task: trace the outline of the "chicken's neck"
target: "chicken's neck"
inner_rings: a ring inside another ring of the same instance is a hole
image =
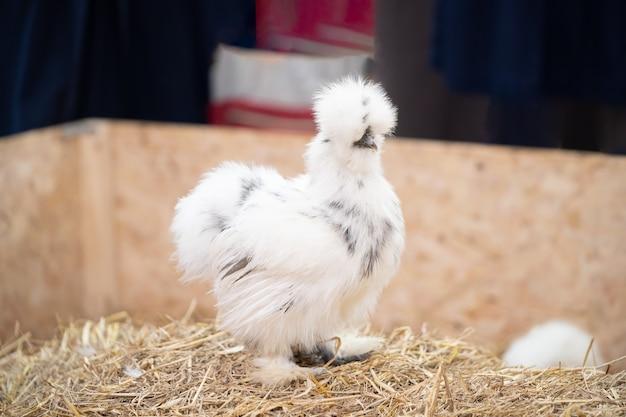
[[[383,176],[382,168],[378,160],[372,160],[371,166],[366,170],[355,170],[348,166],[339,166],[330,164],[326,164],[322,169],[312,169],[307,172],[310,190],[319,198],[330,200],[334,199],[339,195],[349,200],[360,200],[366,195],[377,189],[386,182]]]

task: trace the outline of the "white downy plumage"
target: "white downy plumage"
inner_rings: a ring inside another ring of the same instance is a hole
[[[355,335],[353,331],[367,320],[385,286],[397,270],[404,244],[404,225],[398,198],[383,175],[379,156],[385,139],[395,128],[396,111],[381,86],[364,80],[348,78],[326,87],[314,99],[314,110],[318,133],[311,141],[306,152],[306,174],[286,180],[273,169],[228,162],[205,174],[195,189],[178,203],[171,228],[176,248],[176,257],[186,279],[212,279],[221,326],[258,354],[256,380],[266,384],[283,384],[317,369],[298,367],[293,361],[293,352],[328,352],[331,339],[339,335],[343,344],[337,356],[349,360],[379,347],[379,339]]]
[[[514,341],[503,356],[504,363],[508,366],[517,366],[543,368],[556,367],[581,367],[592,339],[592,336],[574,325],[565,321],[553,320],[534,327],[528,333]],[[586,366],[597,366],[604,363],[596,343],[594,343],[587,359]]]

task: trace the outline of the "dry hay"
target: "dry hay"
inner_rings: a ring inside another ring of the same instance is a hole
[[[387,338],[384,350],[364,362],[329,368],[327,375],[281,388],[267,389],[250,383],[247,376],[250,369],[250,356],[225,333],[217,330],[213,324],[172,321],[164,326],[133,324],[124,313],[94,322],[73,322],[61,331],[58,337],[42,344],[33,342],[26,335],[0,348],[0,415],[102,416],[163,415],[323,415],[358,416],[362,415],[491,416],[617,416],[626,414],[626,372],[610,374],[592,368],[538,370],[502,369],[498,358],[481,349],[462,340],[438,339],[429,334],[413,335],[408,328],[396,329]]]

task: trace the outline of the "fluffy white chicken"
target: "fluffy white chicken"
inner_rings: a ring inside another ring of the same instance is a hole
[[[527,333],[513,342],[503,356],[504,363],[508,366],[516,366],[546,368],[563,366],[564,367],[578,367],[582,366],[591,342],[592,336],[569,322],[558,320],[553,320],[534,327]],[[598,366],[605,363],[595,342],[587,358],[586,366]]]
[[[404,244],[404,224],[398,198],[383,175],[380,156],[385,139],[395,128],[396,111],[381,86],[361,79],[345,79],[323,89],[314,99],[314,110],[318,133],[310,142],[305,156],[306,174],[287,180],[270,168],[226,162],[204,175],[198,185],[178,203],[171,228],[176,248],[176,257],[186,279],[212,279],[221,326],[257,353],[255,379],[266,385],[283,384],[320,369],[299,367],[294,361],[294,354],[317,355],[324,361],[333,357],[338,363],[362,359],[381,344],[379,338],[356,335],[354,331],[366,321],[384,287],[397,270]],[[334,353],[332,338],[341,338],[341,349]]]

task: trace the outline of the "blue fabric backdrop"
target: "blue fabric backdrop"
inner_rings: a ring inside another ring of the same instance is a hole
[[[480,93],[503,99],[531,100],[540,97],[555,97],[581,99],[607,103],[622,104],[626,102],[626,1],[620,0],[437,0],[432,55],[433,64],[443,75],[449,86],[456,91]]]
[[[249,48],[254,46],[255,32],[254,0],[43,0],[2,0],[0,7],[0,136],[29,129],[86,117],[106,117],[204,123],[209,92],[208,73],[212,52],[219,41]]]

